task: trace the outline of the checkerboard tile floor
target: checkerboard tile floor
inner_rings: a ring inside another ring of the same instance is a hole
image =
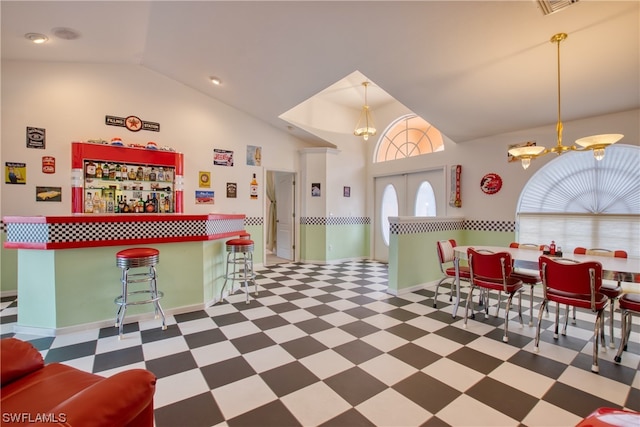
[[[46,362],[60,362],[106,376],[134,367],[150,369],[158,378],[155,400],[155,421],[157,426],[514,426],[572,426],[597,407],[607,406],[640,411],[640,326],[636,321],[630,344],[621,365],[613,363],[614,349],[600,352],[600,375],[591,372],[593,314],[579,311],[577,325],[570,325],[567,336],[552,339],[554,312],[544,319],[540,354],[533,353],[534,327],[529,327],[526,309],[524,327],[520,327],[515,309],[510,314],[509,343],[502,343],[502,320],[479,311],[464,330],[461,317],[452,318],[448,295],[440,295],[437,309],[433,307],[433,288],[397,296],[387,294],[387,266],[370,260],[331,265],[294,263],[277,265],[258,272],[259,295],[246,304],[243,292],[238,290],[224,302],[204,310],[168,317],[168,330],[161,331],[158,319],[125,324],[125,339],[117,340],[117,329],[112,327],[51,337],[15,336],[33,343],[42,352]],[[14,336],[12,325],[17,320],[17,300],[3,297],[0,307],[2,337]],[[527,295],[523,295],[523,310],[528,306]],[[616,334],[620,334],[619,321],[616,317]]]

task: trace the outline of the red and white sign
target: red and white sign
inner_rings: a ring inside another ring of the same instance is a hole
[[[498,174],[494,173],[489,173],[484,176],[481,180],[480,186],[482,191],[486,194],[494,194],[501,190],[502,184],[502,179]]]
[[[42,159],[42,172],[46,174],[54,174],[55,172],[55,157],[51,156],[43,156]]]

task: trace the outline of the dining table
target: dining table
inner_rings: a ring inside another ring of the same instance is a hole
[[[526,249],[496,246],[474,245],[458,246],[454,247],[454,265],[456,273],[455,281],[456,297],[453,307],[452,315],[455,319],[460,302],[460,277],[459,272],[460,260],[467,260],[467,251],[470,247],[480,251],[501,252],[509,252],[514,262],[514,267],[532,270],[539,270],[538,261],[540,256],[543,255],[543,251]],[[594,255],[585,255],[569,253],[563,253],[561,258],[569,259],[580,262],[591,261],[599,261],[603,268],[603,279],[623,282],[640,284],[640,258],[622,258]]]

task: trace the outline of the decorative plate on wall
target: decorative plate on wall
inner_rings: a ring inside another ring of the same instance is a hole
[[[501,189],[502,185],[502,179],[498,174],[494,173],[487,173],[481,180],[480,186],[482,191],[486,194],[495,194]]]

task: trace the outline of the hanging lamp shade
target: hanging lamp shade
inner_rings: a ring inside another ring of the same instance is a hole
[[[563,145],[562,140],[563,123],[561,119],[560,60],[560,44],[568,37],[566,33],[558,33],[551,37],[550,42],[557,44],[557,116],[558,118],[556,127],[557,137],[556,145],[550,148],[546,148],[542,146],[522,146],[513,148],[507,151],[516,159],[520,160],[524,169],[528,168],[532,159],[551,153],[559,155],[569,151],[581,151],[592,150],[596,160],[601,160],[604,156],[605,148],[610,145],[615,143],[624,136],[621,134],[603,134],[586,137],[576,140],[574,145],[568,146]]]
[[[367,101],[367,88],[370,83],[366,81],[361,84],[364,86],[364,104],[358,121],[353,134],[359,137],[362,136],[366,142],[370,136],[376,135],[377,131],[375,127]]]

